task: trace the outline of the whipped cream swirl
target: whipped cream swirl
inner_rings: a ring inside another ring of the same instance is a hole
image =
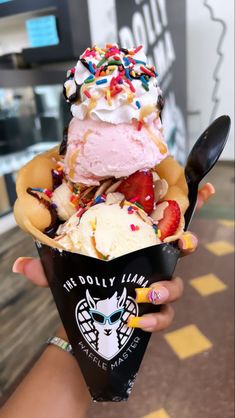
[[[161,91],[158,85],[157,78],[157,74],[154,66],[149,66],[141,46],[130,50],[120,48],[114,44],[101,49],[96,46],[92,48],[88,48],[81,56],[75,67],[68,71],[66,80],[64,84],[64,93],[67,101],[71,102],[71,111],[74,117],[81,120],[88,118],[98,121],[108,122],[113,124],[130,123],[134,120],[148,124],[149,116],[151,120],[158,117],[161,111],[162,103]]]

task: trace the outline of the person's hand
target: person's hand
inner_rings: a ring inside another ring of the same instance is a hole
[[[146,314],[141,317],[131,317],[128,321],[128,326],[134,328],[141,328],[146,331],[153,332],[160,331],[170,326],[174,318],[174,309],[170,303],[176,301],[182,296],[183,292],[183,282],[181,278],[177,277],[169,281],[162,281],[152,284],[150,288],[136,288],[136,303],[151,303],[154,305],[162,305],[160,312],[156,313],[152,313]]]
[[[215,190],[214,186],[210,183],[209,182],[205,184],[198,190],[197,203],[196,209],[198,210],[199,209],[215,194]]]
[[[181,236],[178,241],[178,245],[182,253],[182,255],[186,255],[191,253],[195,251],[198,245],[198,240],[196,235],[189,231],[185,231]],[[205,183],[199,190],[198,192],[196,208],[197,210],[201,209],[204,204],[207,203],[210,198],[215,194],[215,190],[214,186],[210,183]]]
[[[16,273],[23,275],[33,283],[38,286],[43,287],[48,287],[48,282],[46,277],[41,263],[39,259],[30,257],[19,257],[14,263],[12,270],[15,274]]]
[[[183,292],[183,281],[179,278],[175,278],[170,281],[164,281],[156,283],[156,285],[152,285],[152,296],[154,296],[154,292],[156,292],[157,304],[164,304],[164,305],[159,313],[144,315],[141,319],[136,317],[134,319],[135,323],[128,325],[131,326],[140,327],[150,332],[162,330],[170,325],[174,317],[174,311],[172,307],[169,303],[175,301],[180,298]],[[23,275],[36,285],[42,287],[47,287],[48,283],[39,259],[26,257],[20,257],[15,262],[13,266],[13,272]],[[148,297],[147,292],[149,289],[140,289],[142,292],[141,296],[143,300],[143,291],[145,294],[145,301],[150,303],[152,301]],[[137,303],[138,303],[140,296],[137,289]]]

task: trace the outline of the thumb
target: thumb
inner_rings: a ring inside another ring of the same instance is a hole
[[[12,268],[12,271],[19,274],[23,275],[36,285],[42,287],[48,287],[48,283],[41,263],[39,259],[28,257],[19,257],[15,262]]]

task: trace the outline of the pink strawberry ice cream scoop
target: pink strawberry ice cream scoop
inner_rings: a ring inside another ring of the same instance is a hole
[[[71,103],[71,111],[74,117],[69,126],[68,133],[67,150],[64,161],[66,176],[70,181],[88,186],[99,185],[101,180],[112,177],[118,178],[130,175],[137,171],[152,168],[161,162],[168,154],[168,150],[162,134],[161,113],[163,101],[157,79],[157,74],[154,66],[149,65],[141,46],[128,50],[113,45],[104,49],[96,47],[88,48],[81,56],[75,67],[69,70],[64,85],[64,92],[66,100]]]
[[[167,154],[162,152],[168,150],[164,148],[161,124],[160,119],[152,124],[151,133],[144,126],[140,131],[132,124],[123,123],[115,125],[106,122],[96,121],[88,119],[82,121],[78,119],[73,118],[69,125],[67,150],[64,162],[66,175],[73,183],[81,183],[88,186],[95,185],[99,185],[99,181],[111,177],[118,178],[128,176],[139,170],[152,168],[160,162]]]

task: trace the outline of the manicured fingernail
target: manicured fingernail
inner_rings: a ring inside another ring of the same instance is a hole
[[[184,251],[191,251],[195,250],[198,244],[198,240],[196,236],[193,234],[189,232],[186,232],[180,237],[179,242],[179,248]]]
[[[33,258],[29,257],[19,257],[14,263],[13,267],[12,268],[12,272],[20,274],[24,274],[25,262],[26,264],[27,260],[31,260]]]
[[[136,302],[139,303],[151,303],[155,305],[160,304],[168,299],[169,295],[169,290],[162,286],[155,286],[151,288],[139,288],[135,289],[136,293]]]
[[[155,327],[157,323],[157,320],[155,316],[146,316],[148,315],[141,317],[130,317],[128,321],[128,327],[136,328],[151,329]]]

